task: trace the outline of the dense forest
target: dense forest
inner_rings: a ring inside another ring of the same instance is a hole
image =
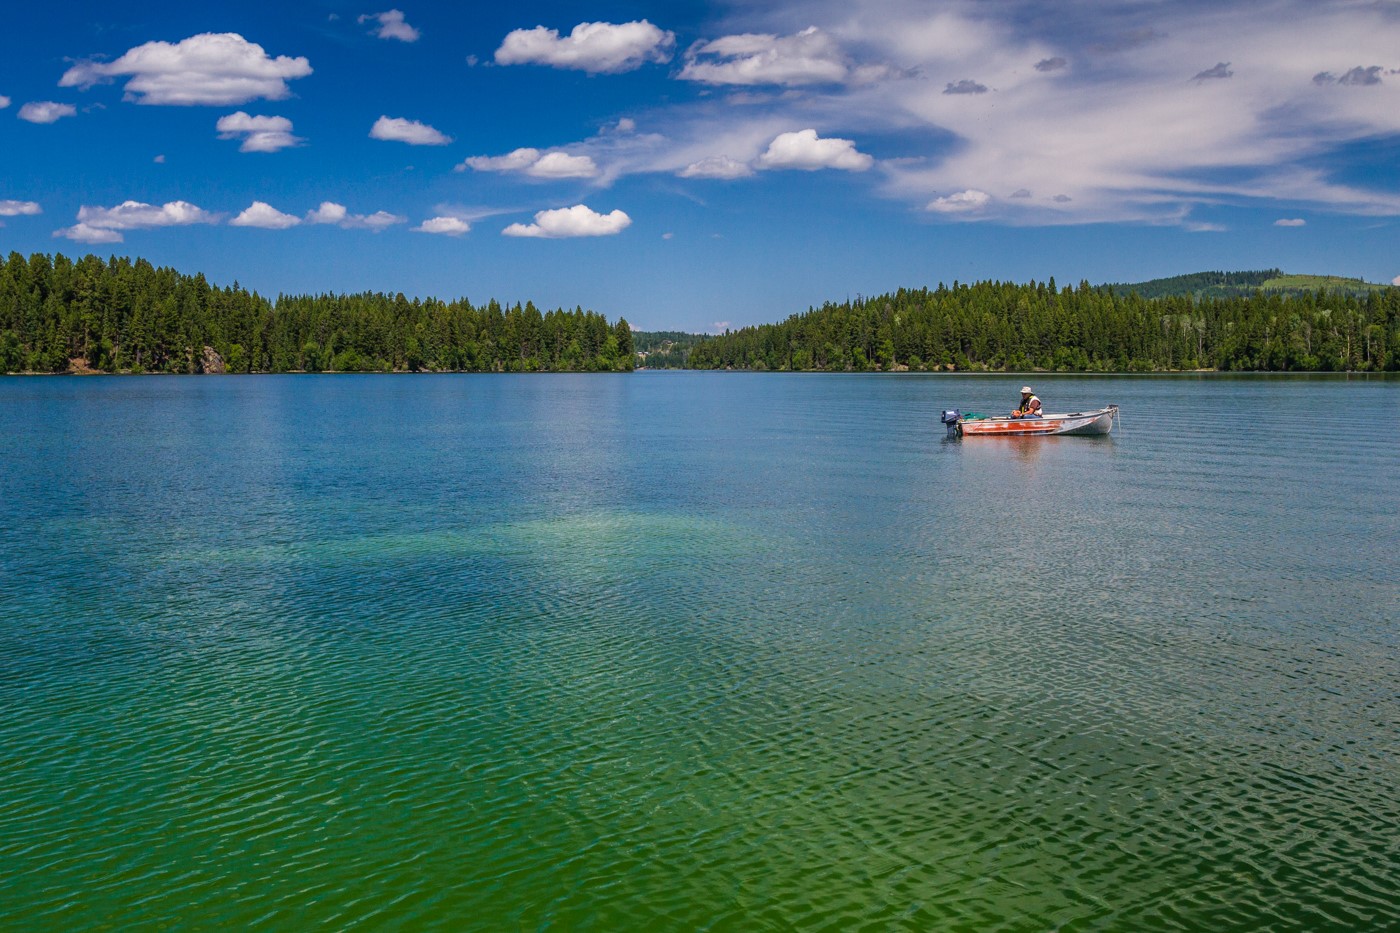
[[[688,358],[690,350],[697,344],[710,339],[707,335],[668,331],[648,332],[639,331],[634,333],[634,343],[638,358],[638,366],[650,369],[681,369],[688,368]]]
[[[1117,283],[1099,286],[1119,294],[1134,292],[1145,298],[1188,296],[1199,298],[1250,297],[1257,291],[1300,297],[1306,293],[1321,290],[1353,293],[1361,296],[1387,287],[1355,278],[1315,275],[1289,275],[1276,268],[1266,270],[1231,272],[1217,271],[1203,272],[1127,284]]]
[[[610,325],[603,315],[582,309],[542,312],[530,303],[505,307],[493,300],[477,307],[465,300],[447,302],[378,293],[346,295],[280,296],[274,301],[236,285],[219,289],[199,275],[187,275],[140,260],[30,256],[12,253],[0,267],[0,372],[54,372],[91,370],[108,372],[475,371],[626,371],[635,366],[632,332],[625,319]]]
[[[1377,289],[1363,296],[1347,291],[1319,291],[1290,295],[1256,290],[1250,297],[1196,298],[1189,295],[1152,299],[1087,284],[1059,289],[1052,278],[1048,283],[1013,284],[990,281],[897,292],[809,309],[780,323],[744,328],[694,345],[687,361],[691,368],[848,371],[937,370],[1165,371],[1202,369],[1284,371],[1400,371],[1400,288]]]

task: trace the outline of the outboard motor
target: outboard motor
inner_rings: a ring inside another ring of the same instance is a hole
[[[961,436],[961,430],[959,424],[962,415],[959,409],[952,409],[942,411],[941,421],[947,426],[947,437],[956,437]]]

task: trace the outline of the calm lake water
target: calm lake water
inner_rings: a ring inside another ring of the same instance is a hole
[[[1400,926],[1400,381],[1374,378],[1032,378],[1050,412],[1120,403],[1123,429],[1110,438],[944,439],[940,409],[1010,410],[1023,378],[642,373],[626,376],[0,378],[0,929],[745,930],[1376,929]]]

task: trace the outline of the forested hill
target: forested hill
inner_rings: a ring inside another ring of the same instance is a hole
[[[111,372],[464,371],[622,371],[634,368],[632,333],[625,319],[610,325],[603,315],[580,309],[542,312],[531,303],[503,306],[494,300],[475,306],[466,300],[413,299],[380,293],[280,296],[274,301],[236,285],[222,288],[209,284],[202,275],[187,275],[140,260],[83,258],[12,253],[0,266],[0,372],[106,371]]]
[[[1183,296],[1220,298],[1225,297],[1248,296],[1257,291],[1295,296],[1319,290],[1340,291],[1364,295],[1387,287],[1358,279],[1335,276],[1303,275],[1289,275],[1276,268],[1267,270],[1236,272],[1203,272],[1136,283],[1116,283],[1099,286],[1119,294],[1134,292],[1145,298]]]
[[[650,369],[683,369],[688,367],[688,354],[695,345],[710,339],[707,335],[671,331],[661,332],[638,331],[633,333],[634,343],[638,358],[638,366]]]
[[[746,328],[696,344],[689,353],[690,367],[770,370],[875,371],[879,370],[1064,371],[1160,371],[1206,369],[1282,371],[1400,370],[1400,288],[1377,289],[1363,296],[1351,292],[1255,293],[1255,297],[1195,298],[1189,295],[1151,299],[1081,283],[1077,288],[1057,288],[1053,279],[1046,283],[1015,284],[991,281],[898,292],[815,308],[779,323]]]

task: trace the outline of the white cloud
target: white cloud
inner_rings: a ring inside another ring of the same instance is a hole
[[[256,200],[247,208],[228,222],[232,226],[253,227],[267,229],[286,229],[302,222],[295,216],[281,212],[264,202]]]
[[[591,157],[584,155],[573,155],[560,150],[542,152],[538,149],[526,147],[517,149],[503,156],[471,156],[454,169],[460,171],[468,167],[477,171],[492,172],[518,172],[534,177],[550,179],[569,178],[590,178],[599,175],[598,166]]]
[[[242,137],[241,152],[275,152],[281,149],[300,145],[305,140],[292,134],[293,124],[289,119],[278,116],[252,116],[245,112],[239,111],[220,118],[215,125],[220,139],[229,140]]]
[[[11,98],[7,96],[0,95],[0,109],[4,109],[8,108],[11,104]]]
[[[118,231],[104,228],[97,228],[84,223],[80,223],[70,227],[54,230],[53,237],[61,236],[74,241],[92,244],[103,243],[123,243],[123,237]]]
[[[851,171],[865,171],[873,165],[873,157],[856,150],[853,140],[838,138],[819,138],[815,129],[782,133],[772,140],[767,149],[757,160],[758,167],[768,169],[795,169],[809,171],[830,168]]]
[[[534,217],[534,223],[528,225],[513,223],[502,231],[504,235],[515,237],[557,238],[615,235],[630,225],[631,219],[625,212],[616,209],[605,215],[597,213],[581,203],[571,207],[537,212]]]
[[[545,154],[525,170],[526,174],[542,178],[569,178],[592,177],[598,174],[598,167],[589,156],[576,156],[560,151],[554,151]]]
[[[334,225],[346,229],[367,229],[378,232],[390,226],[406,222],[407,218],[381,210],[369,215],[360,215],[350,214],[345,206],[334,202],[326,201],[306,215],[305,223],[316,225]]]
[[[420,31],[405,22],[405,13],[395,8],[381,13],[360,15],[357,20],[361,25],[372,20],[376,21],[380,24],[373,34],[382,39],[394,39],[409,43],[417,41],[420,37]]]
[[[164,164],[166,161],[166,156],[163,154],[158,154],[153,158],[153,162],[157,164]]]
[[[260,98],[280,100],[290,96],[287,80],[305,77],[313,72],[305,57],[269,56],[263,48],[235,33],[207,33],[193,36],[174,44],[162,41],[149,42],[133,48],[111,63],[84,61],[70,68],[60,79],[59,86],[84,88],[129,75],[123,98],[141,104],[170,105],[222,105],[239,104]]]
[[[33,215],[39,215],[42,211],[40,205],[36,202],[30,201],[8,200],[0,200],[0,217],[7,217]]]
[[[129,200],[110,208],[83,206],[78,210],[76,226],[55,230],[54,236],[63,236],[76,241],[94,243],[109,243],[122,242],[121,231],[196,224],[212,224],[218,222],[219,216],[185,201],[173,201],[159,206]]]
[[[979,190],[969,189],[947,196],[937,198],[927,205],[927,210],[939,213],[968,213],[982,210],[992,201],[991,196],[987,193]]]
[[[540,64],[595,73],[619,73],[633,70],[648,62],[664,63],[670,60],[675,41],[674,33],[662,30],[645,19],[626,23],[584,22],[575,26],[569,36],[561,38],[557,30],[539,26],[511,31],[494,54],[497,65]]]
[[[711,156],[689,164],[678,173],[680,177],[695,178],[732,179],[751,176],[755,173],[750,165],[727,156]]]
[[[423,123],[402,118],[392,118],[382,115],[374,124],[369,134],[371,138],[389,141],[398,141],[414,145],[445,145],[450,143],[453,139],[430,126]]]
[[[1391,284],[1396,286],[1400,286],[1400,276],[1396,276],[1391,280]]]
[[[413,228],[414,231],[454,236],[459,236],[468,232],[471,228],[468,222],[458,217],[450,216],[438,216],[423,221],[418,227]]]
[[[26,102],[17,113],[19,119],[38,124],[51,124],[64,117],[74,116],[76,112],[75,106],[69,104],[50,101]]]
[[[893,134],[923,144],[922,159],[883,162],[884,193],[923,207],[942,192],[1058,192],[1073,200],[998,197],[981,211],[950,214],[969,220],[991,218],[1016,224],[1118,222],[1188,225],[1194,208],[1209,204],[1269,204],[1281,212],[1325,206],[1337,211],[1400,215],[1400,194],[1333,175],[1346,161],[1329,157],[1357,142],[1400,135],[1400,83],[1370,69],[1396,67],[1400,20],[1388,5],[1267,0],[1247,11],[1237,5],[1116,3],[1109,7],[1079,0],[1059,6],[1053,19],[1019,16],[1022,5],[949,0],[935,9],[912,0],[851,0],[820,23],[844,46],[924,78],[831,93],[786,105],[789,117],[851,127],[864,134]],[[944,94],[971,78],[996,93]],[[1127,50],[1125,35],[1146,38]]]
[[[1274,226],[1279,227],[1301,227],[1306,225],[1306,220],[1299,218],[1285,218],[1274,221]]]
[[[506,172],[523,171],[539,160],[541,152],[537,149],[526,147],[517,149],[506,155],[492,157],[482,156],[467,157],[456,169],[461,170],[468,166],[476,171],[497,172]]]
[[[844,83],[853,75],[850,63],[838,44],[827,34],[813,25],[791,36],[747,33],[727,36],[693,46],[686,54],[686,65],[679,74],[682,79],[717,85],[754,85],[771,84],[789,86]]]

